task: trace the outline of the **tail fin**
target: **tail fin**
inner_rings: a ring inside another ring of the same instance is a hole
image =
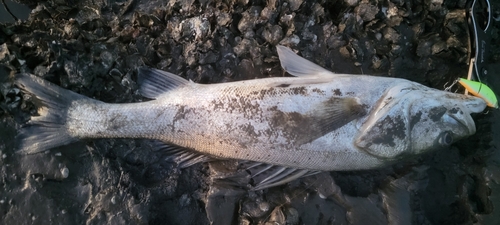
[[[16,84],[23,90],[33,95],[39,101],[35,101],[37,104],[39,116],[33,117],[27,125],[21,129],[20,133],[17,137],[20,143],[18,153],[23,154],[32,154],[44,151],[51,148],[67,144],[77,141],[78,139],[70,135],[66,127],[67,113],[68,109],[73,101],[86,97],[62,88],[33,75],[25,74],[18,74],[16,78]]]

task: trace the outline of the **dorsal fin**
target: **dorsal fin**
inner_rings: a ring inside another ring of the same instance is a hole
[[[282,68],[291,75],[300,77],[301,76],[330,76],[335,75],[333,72],[329,71],[314,63],[304,58],[297,55],[290,49],[284,46],[277,45],[277,51]]]
[[[189,81],[177,75],[164,71],[156,69],[143,67],[138,69],[138,82],[140,86],[140,92],[143,96],[148,98],[155,99],[160,95],[171,90],[187,85]]]

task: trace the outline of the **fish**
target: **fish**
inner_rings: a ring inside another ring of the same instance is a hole
[[[102,138],[139,138],[155,140],[160,143],[157,147],[168,150],[182,168],[207,160],[241,160],[258,180],[256,189],[282,184],[299,177],[323,171],[349,171],[381,168],[435,149],[445,148],[459,140],[475,133],[476,129],[471,113],[481,113],[487,105],[481,98],[437,90],[405,79],[364,75],[336,74],[298,55],[289,48],[278,45],[277,51],[282,68],[292,76],[276,77],[211,84],[198,84],[171,73],[145,66],[138,69],[138,82],[142,96],[151,100],[142,102],[115,104],[106,103],[69,91],[31,74],[19,74],[15,82],[25,92],[30,93],[40,100],[39,116],[33,117],[21,131],[18,137],[20,141],[18,152],[22,154],[34,154],[83,139]]]

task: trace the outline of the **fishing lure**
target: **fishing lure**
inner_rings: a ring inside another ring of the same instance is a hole
[[[486,102],[489,107],[498,108],[498,101],[494,92],[486,85],[480,82],[468,80],[463,78],[460,78],[458,82],[469,92],[473,95],[481,98],[486,101]]]

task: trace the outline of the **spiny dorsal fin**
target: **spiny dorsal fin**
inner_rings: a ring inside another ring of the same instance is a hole
[[[277,51],[282,68],[291,75],[300,77],[301,76],[315,76],[319,77],[324,76],[335,76],[335,74],[308,60],[295,54],[292,50],[284,46],[278,45],[277,47]]]
[[[155,99],[160,95],[171,90],[187,85],[189,81],[177,75],[164,71],[156,69],[150,68],[139,68],[138,73],[138,82],[140,86],[140,91],[143,96],[148,98]]]

